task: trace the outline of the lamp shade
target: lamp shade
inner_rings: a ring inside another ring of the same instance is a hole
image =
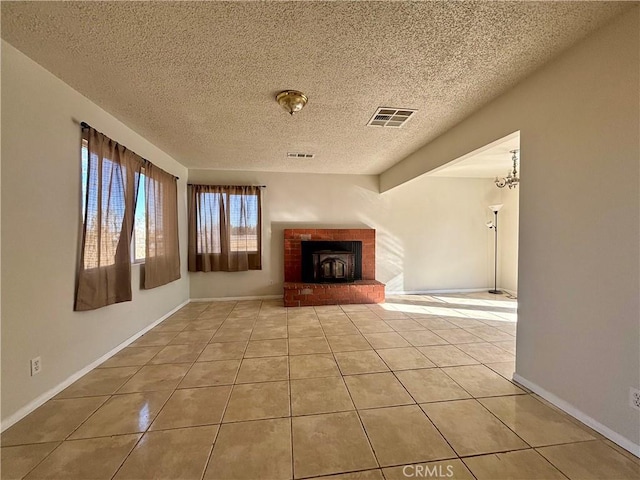
[[[489,209],[495,213],[496,213],[502,209],[503,205],[504,204],[494,204],[496,205],[492,205],[488,206]]]

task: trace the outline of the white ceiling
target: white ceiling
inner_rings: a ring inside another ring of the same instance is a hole
[[[462,157],[452,161],[428,173],[429,176],[448,177],[485,178],[505,177],[513,167],[512,155],[511,151],[520,149],[520,138],[519,131],[515,133],[494,142],[468,154]],[[518,171],[520,165],[518,160]]]
[[[614,16],[633,5],[625,2],[367,2],[1,2],[2,38],[190,168],[336,173],[379,174],[445,131]],[[370,127],[365,125],[378,106],[417,109],[415,116],[401,129]],[[309,96],[309,105],[295,117],[288,116],[275,102],[275,95],[282,89],[299,89]],[[286,152],[315,153],[315,159],[286,159]]]

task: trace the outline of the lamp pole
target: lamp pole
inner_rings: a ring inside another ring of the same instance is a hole
[[[502,294],[503,292],[497,289],[497,264],[498,242],[498,212],[502,207],[504,205],[492,205],[488,207],[493,211],[494,215],[494,223],[493,227],[494,233],[494,289],[488,291],[493,294]]]

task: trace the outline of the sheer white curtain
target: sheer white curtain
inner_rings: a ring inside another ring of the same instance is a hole
[[[189,271],[241,271],[261,269],[261,187],[251,186],[226,186],[190,185],[189,208]]]
[[[180,278],[180,264],[178,230],[177,201],[177,178],[152,164],[147,163],[144,174],[145,182],[146,206],[146,236],[144,278],[144,288],[149,289],[164,285]]]
[[[132,300],[131,284],[130,247],[134,221],[134,212],[141,170],[145,160],[92,128],[88,127],[82,130],[83,140],[86,144],[88,154],[86,171],[82,180],[84,184],[83,216],[81,222],[81,240],[77,267],[76,292],[74,310],[79,311],[96,309],[111,304]]]

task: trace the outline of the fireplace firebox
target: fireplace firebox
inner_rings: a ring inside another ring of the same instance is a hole
[[[301,273],[303,282],[318,283],[337,283],[352,282],[362,279],[362,241],[301,241]]]
[[[349,281],[354,281],[354,254],[349,252],[327,251],[320,251],[313,254],[314,276],[314,282],[326,282]]]
[[[367,228],[359,229],[340,229],[304,228],[304,229],[284,229],[284,307],[361,304],[373,304],[385,302],[385,285],[375,279],[375,230]],[[353,281],[349,280],[352,267],[353,269]]]

